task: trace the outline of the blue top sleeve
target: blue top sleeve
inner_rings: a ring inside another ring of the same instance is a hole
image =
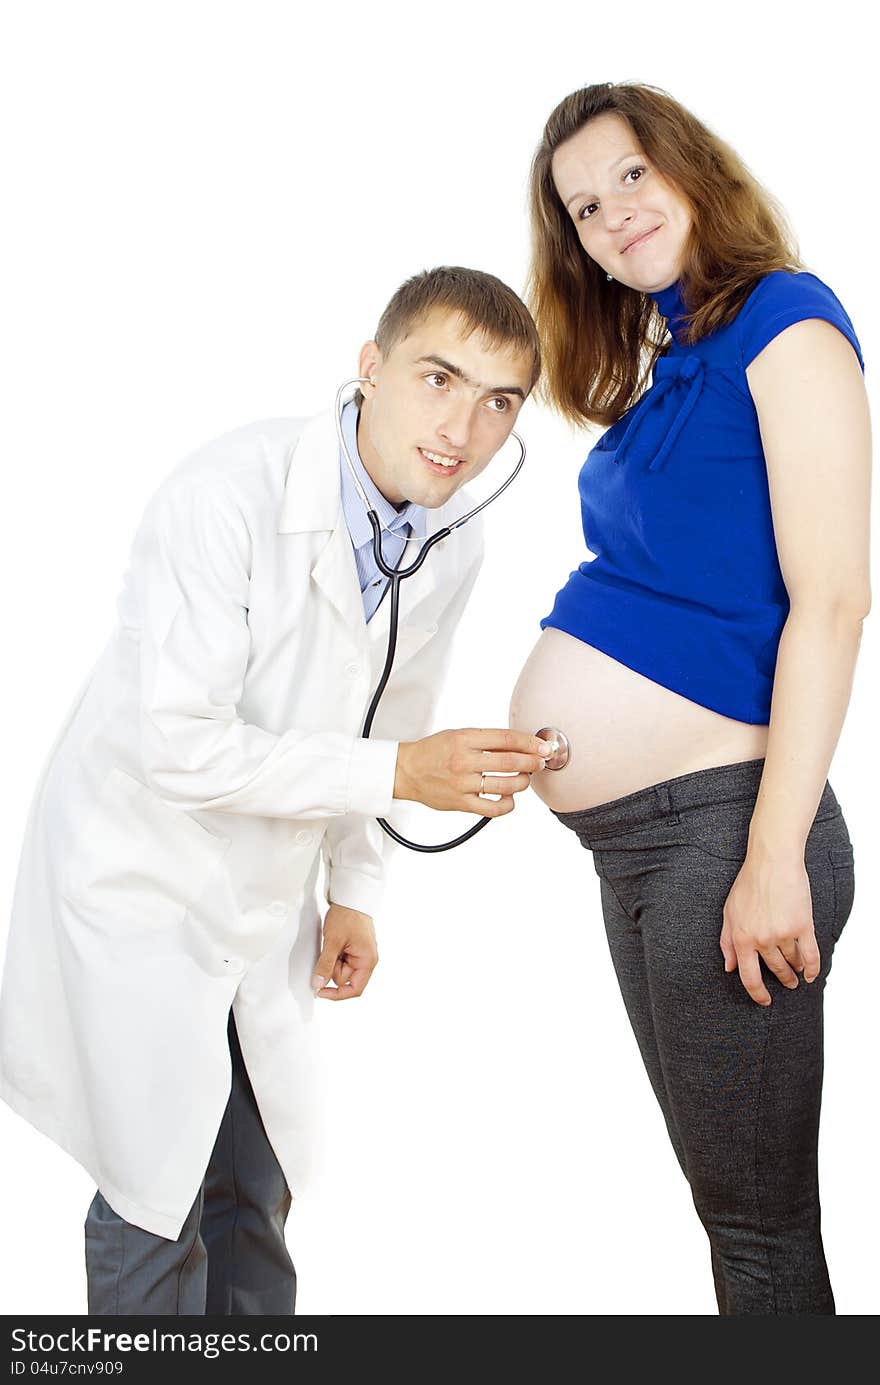
[[[827,321],[837,328],[850,342],[864,372],[864,363],[859,342],[849,316],[831,289],[813,274],[804,271],[795,273],[781,270],[766,275],[747,299],[737,319],[741,327],[740,343],[744,370],[766,345],[787,327],[799,321],[817,318]]]

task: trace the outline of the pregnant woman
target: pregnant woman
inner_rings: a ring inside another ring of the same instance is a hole
[[[831,289],[802,266],[780,210],[731,148],[666,93],[628,82],[592,86],[569,95],[551,114],[533,163],[531,297],[546,360],[545,397],[571,421],[607,427],[582,468],[579,484],[585,538],[590,554],[562,587],[512,695],[511,725],[525,730],[552,725],[566,732],[572,752],[565,768],[532,779],[538,794],[593,855],[614,969],[650,1080],[708,1238],[720,1315],[835,1313],[821,1238],[817,1169],[824,985],[854,896],[853,851],[840,805],[826,778],[848,704],[864,618],[870,607],[868,547],[870,432],[860,347],[850,319]]]

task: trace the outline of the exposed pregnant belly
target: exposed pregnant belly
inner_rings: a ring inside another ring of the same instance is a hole
[[[548,724],[566,733],[571,749],[568,764],[560,771],[544,771],[533,776],[532,787],[551,808],[562,812],[582,810],[691,771],[762,757],[766,750],[768,728],[731,719],[695,703],[645,677],[584,642],[551,627],[544,630],[520,674],[511,699],[510,727],[531,733]]]

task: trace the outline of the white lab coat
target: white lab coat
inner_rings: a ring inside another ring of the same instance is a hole
[[[119,624],[68,715],[46,763],[31,806],[17,881],[0,1004],[0,1096],[88,1170],[110,1205],[125,1219],[163,1237],[176,1238],[201,1183],[231,1086],[226,1026],[230,1004],[265,1128],[295,1197],[303,1186],[313,1134],[312,971],[320,949],[320,916],[315,889],[323,849],[328,899],[374,915],[380,899],[385,839],[375,820],[391,809],[397,742],[427,734],[454,632],[483,557],[480,516],[435,547],[420,571],[401,586],[400,636],[394,669],[369,741],[358,735],[385,656],[389,597],[367,625],[340,497],[338,444],[331,414],[309,420],[281,419],[250,425],[215,440],[179,464],[155,493],[138,529],[118,606]],[[461,492],[441,510],[428,512],[430,533],[468,508]]]

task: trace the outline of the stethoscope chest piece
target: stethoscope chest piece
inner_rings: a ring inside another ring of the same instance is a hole
[[[569,742],[565,734],[556,728],[548,726],[540,729],[535,734],[538,738],[546,741],[556,746],[556,750],[545,762],[545,770],[560,770],[568,763],[570,752]]]

